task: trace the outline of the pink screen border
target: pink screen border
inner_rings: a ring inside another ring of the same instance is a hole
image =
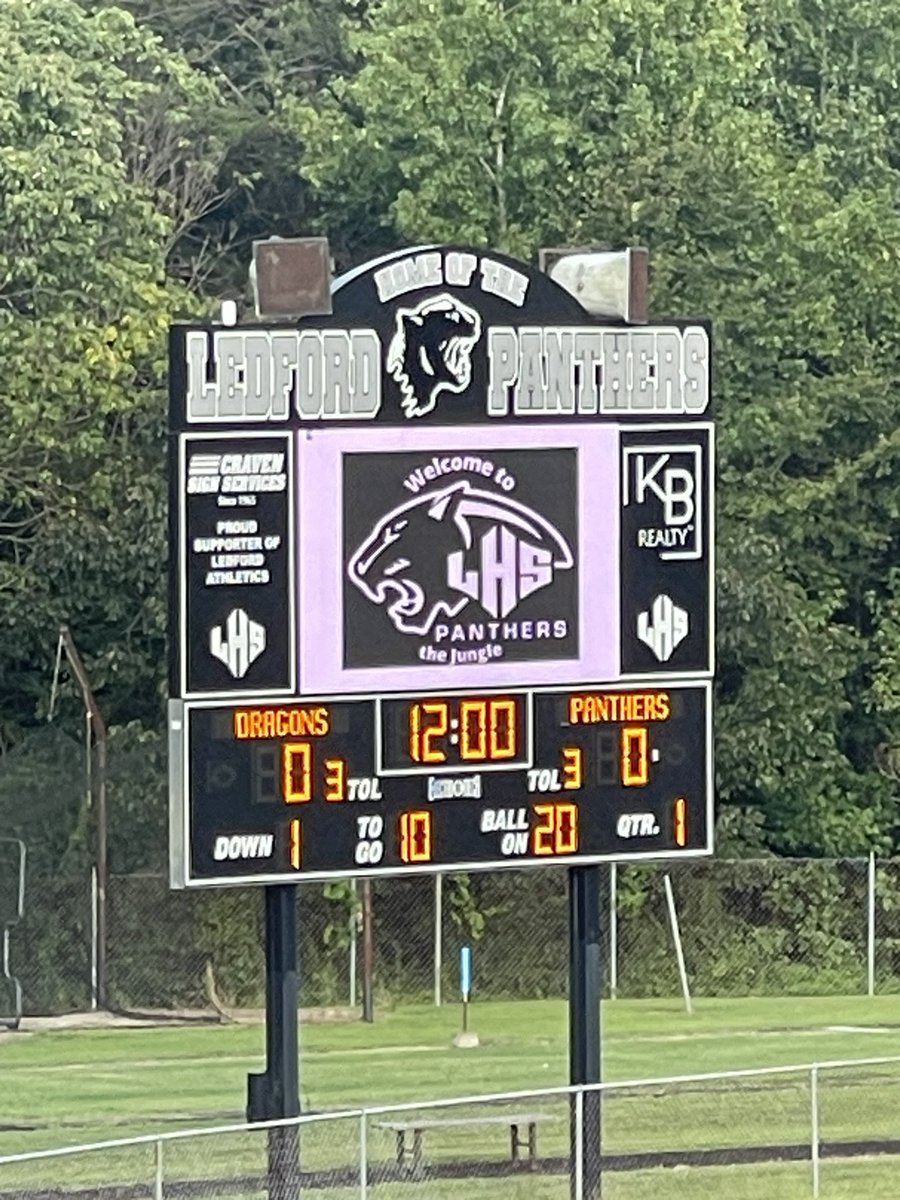
[[[620,502],[619,429],[612,425],[538,425],[522,427],[493,427],[360,430],[356,428],[302,431],[297,436],[297,475],[298,505],[297,538],[299,695],[377,695],[390,693],[587,684],[616,681],[620,676],[619,596]],[[343,605],[342,454],[351,453],[419,452],[426,456],[445,451],[483,452],[570,447],[578,452],[579,657],[555,661],[390,667],[346,669],[343,665]]]

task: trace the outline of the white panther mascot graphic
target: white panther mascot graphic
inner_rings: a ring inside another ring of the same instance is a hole
[[[441,392],[462,393],[471,381],[471,353],[481,334],[481,319],[479,314],[450,295],[445,293],[425,300],[412,309],[398,309],[396,317],[397,328],[388,348],[387,369],[401,389],[403,414],[408,418],[419,417],[433,411]]]

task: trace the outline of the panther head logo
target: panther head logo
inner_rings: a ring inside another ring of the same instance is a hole
[[[471,353],[481,334],[481,318],[477,312],[446,293],[426,300],[412,309],[398,309],[396,316],[396,331],[388,347],[386,365],[389,373],[399,385],[402,395],[402,409],[407,418],[422,416],[433,410],[441,392],[462,393],[471,381]]]
[[[563,536],[544,517],[517,501],[472,487],[468,481],[459,481],[439,490],[423,494],[386,514],[351,557],[347,569],[349,578],[371,602],[384,605],[397,632],[426,635],[442,613],[451,619],[474,599],[493,619],[503,619],[527,596],[553,582],[556,571],[573,567],[573,553]]]

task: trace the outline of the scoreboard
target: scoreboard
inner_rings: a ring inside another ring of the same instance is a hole
[[[173,327],[171,335],[171,473],[170,852],[172,886],[185,887],[706,854],[712,849],[712,446],[708,329],[697,322],[635,327],[598,324],[546,276],[501,255],[452,246],[393,253],[335,282],[333,313],[273,327]]]
[[[391,870],[496,866],[553,860],[584,861],[636,839],[673,854],[706,846],[709,834],[705,804],[710,744],[708,682],[667,687],[586,691],[489,693],[259,705],[206,703],[186,708],[186,768],[191,787],[191,868],[201,877],[244,878],[248,861],[266,860],[276,872],[306,878],[353,876],[365,869]]]

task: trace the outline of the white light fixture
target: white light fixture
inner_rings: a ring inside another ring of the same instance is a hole
[[[629,323],[642,324],[647,323],[649,251],[642,247],[630,247],[623,250],[606,251],[589,248],[552,248],[539,250],[539,268],[561,287],[575,297],[592,316],[619,319]]]
[[[220,307],[220,322],[223,326],[232,327],[237,324],[237,305],[235,300],[232,299],[222,300]]]

